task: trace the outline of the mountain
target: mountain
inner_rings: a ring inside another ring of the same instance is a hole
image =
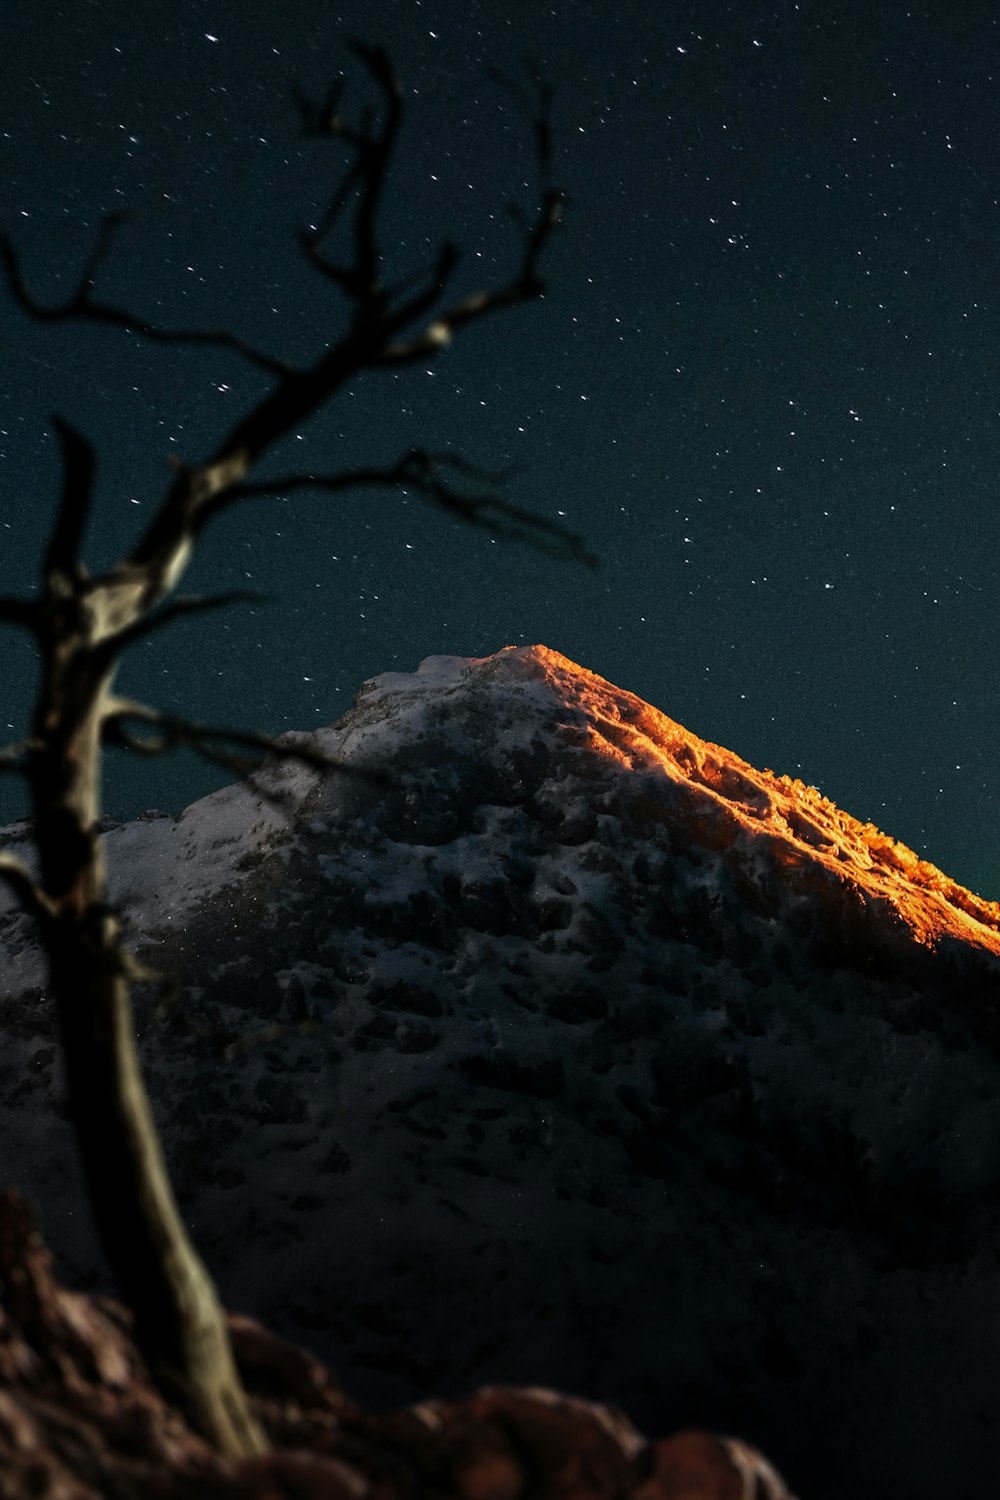
[[[476,660],[440,657],[365,684],[349,714],[314,738],[343,768],[323,774],[283,760],[171,817],[154,813],[105,833],[113,890],[143,958],[176,980],[172,994],[140,991],[136,1014],[150,1086],[185,1213],[228,1302],[328,1360],[352,1397],[385,1405],[492,1383],[547,1385],[620,1406],[647,1431],[693,1426],[737,1433],[765,1451],[804,1500],[979,1495],[993,1476],[1000,1411],[1000,1025],[1000,910],[798,781],[760,771],[551,650],[531,646]],[[79,1194],[42,971],[28,920],[6,907],[1,919],[0,1179],[35,1195],[67,1276],[96,1285],[103,1274]],[[17,824],[0,841],[25,849],[29,829]]]

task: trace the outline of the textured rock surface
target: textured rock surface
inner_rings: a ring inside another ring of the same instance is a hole
[[[147,1500],[195,1497],[204,1500],[354,1500],[400,1500],[424,1495],[459,1500],[613,1500],[733,1500],[750,1494],[758,1500],[793,1500],[766,1460],[738,1441],[689,1432],[650,1445],[618,1412],[539,1390],[486,1390],[458,1402],[432,1402],[381,1417],[367,1414],[339,1394],[318,1362],[245,1318],[231,1320],[235,1351],[255,1410],[276,1451],[252,1462],[235,1464],[220,1460],[149,1383],[129,1336],[128,1315],[110,1299],[91,1299],[60,1288],[28,1205],[17,1193],[0,1194],[0,1492],[5,1500]]]
[[[107,833],[116,890],[146,957],[177,978],[177,995],[161,1018],[149,993],[139,1005],[143,1052],[184,1208],[228,1301],[328,1359],[352,1398],[386,1405],[493,1384],[545,1384],[620,1406],[646,1429],[724,1427],[760,1445],[808,1500],[975,1493],[994,1471],[1000,1393],[998,1244],[1000,912],[800,783],[758,771],[552,652],[533,647],[474,662],[439,659],[366,685],[354,710],[319,739],[358,772],[324,777],[286,765],[197,803],[178,819],[153,816]],[[101,1275],[78,1196],[42,974],[26,920],[11,913],[0,930],[6,986],[0,1076],[4,1176],[38,1195],[53,1244],[74,1279]]]

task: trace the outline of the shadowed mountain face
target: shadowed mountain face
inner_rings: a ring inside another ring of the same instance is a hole
[[[734,1431],[762,1446],[803,1497],[975,1495],[993,1470],[1000,1413],[1000,1212],[1000,908],[975,897],[870,825],[862,826],[803,784],[756,770],[550,650],[533,646],[475,661],[440,657],[365,685],[352,712],[316,738],[349,769],[324,776],[286,763],[195,804],[178,819],[152,814],[106,835],[113,885],[143,956],[178,982],[164,1014],[151,991],[137,997],[143,1056],[181,1200],[227,1302],[320,1353],[358,1399],[389,1403],[496,1382],[546,1384],[618,1404],[650,1431],[689,1425]],[[63,1115],[45,981],[27,918],[0,915],[2,1180],[35,1194],[67,1275],[99,1276]]]

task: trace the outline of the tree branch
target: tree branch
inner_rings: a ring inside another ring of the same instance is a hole
[[[289,89],[300,116],[303,132],[307,136],[320,136],[325,137],[337,131],[340,121],[339,103],[344,91],[344,81],[338,78],[329,88],[321,105],[314,105],[294,79]]]
[[[275,386],[225,434],[206,464],[180,469],[147,530],[121,569],[123,585],[138,575],[148,580],[141,607],[148,612],[176,582],[198,533],[206,520],[252,490],[244,483],[256,460],[323,407],[362,370],[436,357],[460,329],[484,315],[540,295],[544,286],[538,274],[539,259],[559,220],[562,194],[550,186],[544,187],[533,223],[526,223],[520,263],[507,283],[463,297],[434,317],[433,310],[457,261],[457,251],[443,245],[427,284],[395,305],[379,279],[381,256],[377,240],[378,214],[402,117],[400,86],[384,52],[357,45],[355,50],[380,89],[384,103],[381,124],[370,111],[357,127],[348,124],[338,112],[339,85],[318,110],[298,96],[305,129],[341,137],[355,156],[309,242],[336,282],[353,297],[354,309],[346,332],[305,369],[282,373]],[[320,242],[345,211],[354,195],[353,258],[349,266],[336,265],[320,255]],[[528,513],[497,499],[493,514],[514,523],[517,537],[552,551],[551,539],[559,534],[550,523],[530,520]],[[425,485],[428,497],[470,521],[484,513],[485,502],[449,496],[442,486]],[[548,168],[547,134],[536,125],[536,149],[540,167]],[[569,547],[556,546],[556,554],[581,557],[585,550],[575,537]],[[410,338],[399,337],[414,320],[429,320],[422,331]],[[539,120],[547,120],[548,96],[543,92]]]
[[[307,126],[320,126],[348,146],[348,166],[305,247],[320,268],[350,298],[346,330],[335,341],[322,329],[311,364],[294,370],[225,331],[167,330],[97,297],[96,286],[112,250],[121,215],[104,218],[75,289],[59,305],[45,306],[29,292],[12,241],[0,238],[1,271],[20,310],[41,322],[77,321],[111,326],[158,344],[205,345],[230,350],[273,377],[265,395],[236,418],[204,462],[176,470],[136,547],[99,577],[88,577],[79,558],[93,487],[94,455],[86,439],[57,417],[64,480],[54,531],[45,556],[46,586],[37,602],[0,600],[0,621],[28,625],[37,635],[42,664],[32,742],[9,750],[6,761],[26,760],[32,778],[40,870],[51,899],[19,860],[0,854],[0,877],[41,921],[63,1036],[68,1096],[77,1125],[98,1231],[127,1298],[133,1302],[137,1335],[152,1370],[227,1458],[244,1458],[266,1450],[268,1441],[242,1393],[215,1291],[187,1238],[169,1184],[135,1050],[129,998],[130,971],[99,855],[100,739],[151,756],[182,745],[232,772],[257,771],[267,760],[296,760],[319,772],[337,770],[391,785],[389,774],[350,766],[304,739],[195,723],[109,693],[122,648],[183,614],[217,608],[225,599],[167,600],[179,583],[202,524],[237,498],[312,485],[334,490],[362,484],[410,486],[430,502],[472,523],[560,555],[592,562],[578,535],[461,479],[485,478],[457,456],[411,451],[393,467],[250,483],[252,466],[365,371],[436,355],[460,329],[485,314],[541,294],[538,260],[559,219],[560,194],[547,185],[533,217],[518,218],[524,244],[508,279],[439,310],[459,255],[446,243],[416,281],[383,285],[379,221],[403,113],[402,92],[384,51],[355,44],[353,48],[381,94],[381,109],[365,109],[356,125],[341,118],[336,88]],[[343,263],[323,252],[324,239],[350,217],[350,240]],[[292,780],[264,774],[255,793],[276,802],[295,792]],[[535,152],[544,173],[549,161],[545,97]]]
[[[147,755],[160,754],[179,746],[186,746],[209,761],[242,776],[258,769],[268,756],[297,760],[318,771],[337,770],[383,782],[388,780],[383,773],[356,768],[309,745],[285,743],[264,733],[222,726],[211,726],[164,714],[155,708],[132,700],[113,699],[102,717],[104,742]],[[216,746],[218,740],[258,752],[252,756],[238,756]],[[145,736],[137,734],[125,726],[128,719],[149,726],[157,733]]]
[[[546,554],[595,568],[599,562],[578,533],[515,503],[495,492],[481,493],[456,489],[447,482],[446,470],[483,482],[503,482],[504,475],[483,471],[456,454],[411,450],[394,465],[386,467],[366,467],[330,475],[292,474],[240,485],[226,494],[225,503],[258,496],[285,494],[309,488],[334,492],[357,487],[389,487],[414,490],[436,507],[458,516],[473,527],[493,531],[501,540],[525,542]]]
[[[127,647],[140,639],[148,637],[174,621],[242,603],[264,604],[270,602],[272,596],[258,591],[236,590],[212,596],[178,596],[152,613],[141,617],[133,624],[106,638],[104,646],[116,656]]]
[[[536,95],[535,108],[532,124],[540,187],[539,201],[533,221],[526,217],[516,204],[510,206],[510,213],[522,229],[524,240],[520,268],[508,283],[500,288],[473,293],[439,314],[422,333],[407,341],[391,344],[381,354],[379,362],[395,364],[432,357],[451,341],[456,330],[471,320],[541,295],[545,287],[538,275],[538,265],[546,243],[560,222],[564,195],[551,181],[552,151],[551,117],[552,89],[541,78],[536,67],[529,63]],[[489,68],[487,73],[515,96],[522,104],[531,102],[527,91],[497,69]],[[401,328],[428,309],[416,302],[399,310],[392,319],[394,329]]]
[[[372,112],[365,113],[359,126],[353,126],[338,112],[342,88],[335,86],[317,111],[300,92],[296,95],[305,130],[310,134],[322,133],[347,142],[355,157],[319,220],[315,230],[299,239],[310,261],[341,286],[358,304],[358,319],[365,319],[373,307],[382,304],[377,224],[388,173],[403,118],[401,84],[385,50],[353,39],[348,44],[379,88],[383,102],[383,115],[380,125]],[[319,248],[344,211],[357,187],[353,225],[354,261],[352,266],[336,266],[323,258]]]
[[[12,596],[0,596],[0,622],[20,626],[37,635],[41,618],[39,606],[37,602]]]
[[[115,233],[127,216],[123,213],[112,213],[103,219],[94,247],[75,290],[63,304],[49,306],[39,303],[29,291],[14,244],[8,235],[0,236],[0,255],[8,288],[16,304],[29,316],[38,322],[84,321],[118,327],[152,342],[162,344],[205,345],[228,349],[269,374],[282,377],[289,373],[289,364],[257,350],[227,330],[173,330],[161,328],[121,308],[96,300],[93,294],[97,277],[109,256]]]
[[[562,195],[549,185],[544,188],[533,223],[525,221],[521,260],[507,283],[463,297],[435,315],[434,311],[459,257],[456,249],[445,243],[424,284],[413,291],[404,280],[391,294],[380,282],[379,212],[402,119],[401,87],[384,51],[355,44],[354,50],[381,92],[382,109],[363,112],[359,125],[349,124],[339,112],[339,84],[317,110],[298,96],[305,129],[343,138],[354,158],[314,232],[314,250],[353,201],[353,247],[351,265],[333,268],[334,279],[349,291],[355,306],[346,332],[304,369],[292,370],[267,359],[263,365],[278,378],[269,392],[232,425],[208,460],[196,466],[175,465],[175,477],[132,553],[103,577],[85,585],[90,605],[99,617],[99,638],[121,644],[146,632],[142,622],[176,586],[203,524],[238,498],[311,484],[330,489],[366,484],[412,485],[430,502],[468,522],[527,543],[553,555],[594,564],[579,536],[494,494],[468,493],[448,483],[441,469],[458,469],[456,459],[413,453],[392,470],[369,470],[328,477],[292,476],[284,480],[250,484],[247,477],[258,459],[323,407],[362,371],[436,356],[459,330],[482,316],[541,294],[538,260],[558,222]],[[93,298],[93,285],[104,263],[120,216],[106,220],[77,291],[58,309],[39,308],[28,293],[10,244],[3,246],[9,278],[20,303],[42,318],[84,317],[114,323],[157,338],[208,339],[246,350],[229,335],[168,334]],[[83,508],[83,442],[63,428],[68,475],[64,509]],[[540,89],[535,132],[537,162],[544,175],[550,164],[547,91]],[[407,339],[404,330],[418,320],[426,323],[422,331]]]
[[[489,78],[507,91],[523,107],[530,111],[534,107],[533,126],[536,160],[542,180],[548,182],[552,163],[551,110],[553,95],[551,86],[543,78],[535,61],[525,57],[525,66],[531,77],[531,82],[534,93],[534,105],[531,92],[500,69],[492,65],[487,65],[486,73]]]
[[[411,339],[389,344],[381,350],[375,362],[394,365],[432,358],[450,343],[459,328],[490,313],[536,298],[544,292],[544,284],[537,274],[537,263],[548,239],[560,222],[563,193],[551,188],[544,196],[535,223],[528,227],[523,257],[518,274],[504,286],[471,294],[437,315],[425,329]]]
[[[58,574],[68,579],[80,574],[79,552],[92,501],[96,458],[92,445],[75,429],[57,414],[51,420],[59,438],[63,470],[63,480],[58,512],[44,557],[43,572],[46,579],[51,580]]]
[[[0,880],[4,881],[13,892],[22,908],[41,922],[49,921],[55,914],[55,909],[45,892],[36,882],[27,866],[15,857],[4,853],[0,853]]]
[[[295,94],[306,133],[330,135],[348,141],[356,156],[314,230],[300,236],[300,244],[313,265],[359,302],[358,322],[364,321],[365,303],[379,298],[383,314],[383,331],[390,337],[429,312],[444,290],[460,256],[447,241],[441,248],[427,288],[390,311],[393,292],[381,291],[378,276],[379,256],[375,236],[377,216],[403,115],[399,83],[384,51],[355,44],[354,48],[382,90],[386,106],[383,127],[377,133],[370,122],[352,129],[338,111],[342,88],[338,85],[317,109],[300,93]],[[542,184],[539,206],[533,223],[517,214],[525,235],[520,270],[503,288],[471,294],[437,316],[422,334],[404,343],[387,342],[377,362],[398,363],[430,357],[451,341],[456,329],[471,319],[536,296],[544,290],[536,269],[545,243],[559,221],[563,195],[551,185],[551,90],[532,69],[537,98],[532,124],[536,159]],[[355,264],[338,265],[326,258],[320,248],[357,189],[355,228]],[[524,104],[527,92],[495,69],[488,72]]]

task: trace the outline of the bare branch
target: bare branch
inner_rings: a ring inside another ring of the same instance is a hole
[[[63,480],[58,512],[44,558],[43,567],[44,575],[48,580],[59,574],[68,579],[79,575],[79,552],[92,501],[96,458],[92,445],[75,428],[55,414],[51,420],[59,438],[63,470]]]
[[[299,245],[308,260],[321,274],[339,286],[344,293],[349,296],[354,295],[356,288],[357,274],[353,266],[337,264],[326,258],[319,247],[315,233],[302,231],[298,237]]]
[[[402,116],[398,82],[384,53],[357,46],[356,50],[381,86],[388,105],[382,132],[350,129],[337,111],[341,92],[338,86],[317,111],[299,94],[300,110],[309,133],[324,133],[320,121],[326,119],[326,132],[348,140],[357,156],[313,232],[300,236],[301,246],[313,264],[347,294],[363,301],[376,295],[378,254],[374,237],[378,209]],[[382,331],[388,336],[378,362],[397,363],[430,357],[451,341],[455,330],[470,319],[539,295],[543,288],[536,271],[543,246],[559,220],[563,195],[551,186],[551,88],[542,81],[535,66],[529,64],[536,98],[533,125],[536,158],[543,187],[534,223],[517,213],[525,241],[520,270],[505,287],[472,294],[436,317],[422,335],[403,343],[391,343],[392,336],[416,319],[429,313],[442,294],[459,257],[456,248],[444,243],[427,287],[415,297],[390,311],[391,301],[401,288],[380,293]],[[356,257],[354,265],[337,264],[323,256],[320,246],[356,189],[358,194],[356,214]],[[523,103],[531,101],[528,92],[495,70],[489,71]]]
[[[339,114],[339,86],[318,109],[297,95],[305,129],[314,134],[321,127],[348,142],[354,158],[311,238],[306,239],[307,251],[355,303],[349,329],[306,369],[284,373],[270,392],[233,425],[204,465],[180,468],[148,530],[126,561],[125,570],[148,579],[142,608],[151,608],[175,584],[201,526],[236,500],[255,493],[274,493],[274,483],[251,486],[244,481],[258,458],[327,404],[361,371],[436,357],[462,327],[488,314],[540,296],[544,287],[537,271],[540,257],[559,220],[563,194],[551,187],[544,188],[533,220],[525,223],[520,263],[507,283],[463,297],[435,316],[434,310],[458,259],[457,250],[445,243],[423,287],[392,305],[406,283],[389,293],[379,280],[381,259],[376,234],[378,213],[402,116],[401,89],[384,51],[356,45],[355,50],[382,92],[384,107],[381,121],[370,110],[355,127]],[[442,484],[426,481],[419,486],[436,503],[474,522],[492,511],[492,525],[507,522],[505,530],[557,554],[592,561],[577,537],[536,519],[499,497],[453,496]],[[324,257],[319,243],[354,199],[353,257],[346,266]],[[427,319],[425,328],[411,337],[400,337],[408,326]],[[345,483],[383,482],[350,475]],[[321,486],[343,488],[343,483],[321,479]],[[540,118],[546,118],[547,96],[543,90]],[[539,145],[539,165],[548,166],[547,157]],[[287,487],[300,487],[304,481],[294,476]],[[406,482],[418,483],[411,471]]]
[[[104,733],[104,743],[118,746],[138,754],[149,755],[161,754],[181,746],[188,747],[203,760],[240,778],[244,778],[260,767],[264,757],[263,750],[256,756],[239,755],[211,744],[199,733],[196,725],[181,726],[181,722],[159,722],[163,732],[155,736],[141,736],[128,729],[122,721],[127,715],[122,715],[107,722]]]
[[[387,310],[385,321],[387,341],[408,325],[431,312],[443,295],[451,278],[461,259],[461,255],[457,247],[446,241],[440,248],[437,261],[429,273],[427,283],[420,291],[390,310],[392,298],[405,290],[406,282],[399,285],[391,293],[387,293]],[[433,352],[438,353],[441,346],[437,344]]]
[[[93,293],[97,276],[109,256],[115,232],[127,215],[116,213],[106,216],[102,222],[94,247],[75,290],[63,304],[49,306],[39,303],[28,290],[12,240],[6,235],[0,237],[0,254],[8,287],[16,303],[27,315],[40,322],[55,322],[77,320],[118,327],[150,341],[163,344],[208,345],[228,349],[270,374],[281,378],[289,373],[288,364],[254,348],[228,330],[173,330],[161,328],[121,308],[95,300]]]
[[[553,95],[551,86],[543,78],[536,62],[530,58],[525,58],[525,67],[530,76],[534,94],[495,66],[489,64],[486,69],[487,76],[507,91],[526,109],[534,109],[532,120],[537,165],[543,182],[550,181],[552,158],[551,109]]]
[[[357,184],[362,178],[362,167],[356,162],[346,173],[315,227],[299,232],[298,241],[304,254],[318,270],[341,287],[347,295],[357,296],[360,290],[358,269],[353,266],[339,266],[326,258],[319,247],[330,233],[346,207]]]
[[[551,122],[552,88],[542,78],[536,64],[526,59],[534,96],[532,124],[536,161],[541,185],[538,206],[532,222],[516,204],[509,205],[509,212],[524,234],[524,244],[521,264],[517,275],[503,287],[471,295],[438,316],[424,334],[408,344],[396,345],[386,351],[382,358],[388,363],[417,358],[425,358],[450,341],[456,329],[471,319],[540,295],[544,289],[536,270],[547,240],[560,222],[564,195],[552,182],[551,172],[553,156]],[[509,91],[523,105],[531,109],[532,97],[527,90],[496,68],[489,67],[487,74]]]
[[[209,612],[235,604],[246,603],[264,604],[270,602],[272,596],[258,591],[235,590],[212,596],[179,596],[149,615],[139,619],[133,624],[108,637],[104,645],[116,654],[120,654],[125,648],[139,639],[147,637],[177,620]]]
[[[267,395],[236,421],[207,462],[194,466],[175,465],[175,477],[144,535],[125,561],[89,588],[101,596],[105,640],[121,646],[145,633],[143,621],[177,584],[204,522],[240,497],[315,484],[330,489],[368,483],[411,484],[433,503],[473,523],[535,545],[555,555],[594,563],[578,536],[511,503],[502,496],[465,493],[445,482],[440,471],[455,461],[412,454],[392,471],[372,470],[327,478],[297,477],[252,486],[245,481],[257,459],[326,404],[362,370],[431,358],[450,342],[456,331],[485,314],[540,295],[543,287],[537,271],[538,260],[559,218],[561,195],[551,187],[544,192],[533,223],[525,223],[521,262],[507,284],[468,295],[435,316],[434,312],[459,256],[453,246],[444,244],[423,285],[409,292],[405,281],[389,292],[380,285],[377,217],[402,116],[401,91],[385,52],[358,45],[355,49],[385,100],[381,116],[369,110],[355,127],[338,114],[339,85],[316,112],[299,98],[307,130],[323,128],[345,139],[355,158],[318,228],[312,250],[321,259],[318,241],[354,196],[353,262],[347,269],[324,261],[330,274],[353,298],[356,307],[348,330],[309,367],[295,371],[267,362],[278,379]],[[26,289],[10,245],[4,249],[9,275],[19,299],[45,317],[88,316],[146,331],[130,316],[95,302],[92,287],[107,255],[118,217],[107,220],[78,289],[60,309],[37,309]],[[422,332],[400,339],[406,327],[428,319]],[[84,492],[81,462],[75,462],[76,496]],[[547,116],[547,96],[543,91],[540,118]],[[539,166],[548,166],[546,154],[539,148]]]
[[[315,134],[318,127],[333,137],[347,142],[354,154],[353,162],[319,220],[315,231],[301,240],[308,257],[358,301],[358,315],[366,317],[380,301],[380,256],[377,239],[377,223],[390,165],[403,118],[401,85],[385,50],[353,39],[349,45],[382,93],[383,115],[380,124],[372,112],[363,115],[360,125],[352,126],[339,111],[341,88],[335,85],[317,112],[299,94],[300,108],[306,129]],[[321,256],[318,248],[340,217],[356,190],[353,225],[354,263],[349,267],[336,267]]]
[[[314,228],[299,236],[300,244],[311,263],[356,301],[358,320],[367,321],[371,313],[384,305],[384,294],[380,286],[380,255],[377,238],[377,222],[391,161],[402,120],[402,88],[385,50],[355,40],[348,43],[381,91],[383,107],[381,122],[372,110],[364,112],[359,125],[352,125],[339,110],[343,85],[336,83],[320,106],[313,106],[298,88],[294,92],[306,134],[321,134],[346,142],[354,158]],[[338,264],[324,257],[320,247],[354,199],[353,227],[354,255],[351,264]]]
[[[587,549],[581,535],[494,492],[480,493],[452,488],[446,476],[448,470],[480,482],[502,482],[506,476],[481,470],[456,454],[411,450],[393,466],[360,468],[330,475],[293,474],[241,485],[228,493],[226,503],[256,496],[285,494],[302,489],[318,489],[333,492],[359,487],[389,487],[414,490],[438,508],[450,512],[472,526],[493,532],[500,540],[521,542],[552,556],[596,567],[598,559]]]
[[[27,866],[15,857],[5,853],[0,853],[0,877],[13,892],[22,908],[39,921],[46,922],[55,915],[55,909],[45,892],[36,882]]]
[[[258,769],[267,757],[297,760],[318,771],[338,770],[380,781],[386,780],[382,773],[357,769],[307,743],[287,743],[261,732],[222,726],[211,726],[164,714],[153,707],[132,700],[114,699],[103,716],[104,740],[145,755],[159,754],[180,746],[186,746],[211,762],[242,776]],[[154,733],[141,736],[125,726],[130,719],[154,729]],[[244,747],[256,753],[240,757],[221,747],[218,742]]]
[[[344,85],[343,80],[338,79],[330,86],[322,103],[318,106],[313,104],[294,79],[291,85],[291,94],[300,115],[304,134],[308,136],[325,136],[338,133],[340,126],[339,104],[343,93]]]
[[[432,358],[448,345],[459,328],[490,313],[536,298],[544,292],[544,284],[537,274],[537,264],[548,239],[560,222],[563,194],[558,189],[550,189],[544,194],[535,223],[527,227],[523,257],[517,274],[504,286],[471,294],[437,315],[425,329],[411,339],[390,344],[381,350],[374,362],[394,365]]]
[[[0,622],[20,626],[35,634],[38,632],[41,616],[40,608],[37,602],[12,596],[0,596]]]
[[[337,339],[321,329],[312,363],[294,370],[226,331],[166,330],[96,295],[122,216],[104,218],[75,288],[57,306],[39,303],[28,288],[12,241],[0,239],[1,265],[17,307],[40,322],[103,324],[159,344],[217,347],[237,354],[271,377],[266,395],[243,410],[204,462],[179,465],[137,546],[99,577],[88,577],[79,558],[93,489],[94,454],[82,434],[55,418],[63,456],[63,486],[55,527],[45,557],[47,589],[37,601],[0,600],[0,620],[34,629],[43,659],[33,742],[0,752],[0,768],[31,769],[38,815],[35,830],[45,892],[19,860],[0,854],[0,878],[42,922],[65,1044],[67,1082],[102,1242],[136,1313],[136,1329],[152,1369],[176,1370],[182,1395],[200,1426],[228,1458],[264,1452],[267,1440],[244,1400],[211,1284],[189,1244],[169,1187],[134,1048],[126,981],[135,979],[112,911],[99,855],[100,760],[96,738],[151,756],[181,745],[236,774],[262,770],[254,791],[274,802],[296,795],[301,778],[267,774],[273,762],[298,761],[317,772],[340,771],[390,785],[390,774],[349,766],[308,739],[197,723],[109,694],[113,669],[123,648],[180,616],[211,610],[245,595],[167,601],[178,585],[204,521],[238,499],[311,485],[336,491],[355,485],[410,487],[429,502],[503,538],[524,540],[554,555],[594,562],[575,532],[518,506],[483,484],[489,478],[455,455],[411,451],[392,468],[249,482],[255,463],[366,371],[435,356],[466,323],[541,294],[538,260],[559,219],[561,195],[546,185],[533,215],[520,219],[521,247],[506,281],[464,297],[450,289],[458,252],[446,242],[419,278],[385,286],[378,227],[403,114],[402,90],[384,50],[353,44],[380,96],[380,108],[363,108],[356,123],[343,119],[338,86],[315,112],[301,100],[305,127],[340,139],[347,148],[347,168],[304,247],[319,269],[349,297],[347,328]],[[548,171],[547,96],[543,93],[534,144],[544,178]],[[326,236],[347,227],[347,248],[325,253]]]
[[[402,278],[387,289],[386,294],[387,305],[391,305],[394,299],[401,297],[417,284],[429,276],[428,285],[416,296],[422,301],[426,301],[428,308],[441,295],[447,282],[462,258],[460,249],[450,241],[444,241],[439,249],[437,259],[428,272],[420,271],[412,273]],[[397,326],[415,316],[419,316],[423,309],[415,301],[393,310],[391,322]]]
[[[401,84],[384,49],[353,41],[350,45],[381,89],[385,100],[385,119],[381,132],[368,138],[364,145],[365,190],[360,196],[355,219],[355,241],[357,261],[369,294],[375,295],[379,282],[379,255],[376,237],[376,225],[387,178],[389,165],[403,117]]]

